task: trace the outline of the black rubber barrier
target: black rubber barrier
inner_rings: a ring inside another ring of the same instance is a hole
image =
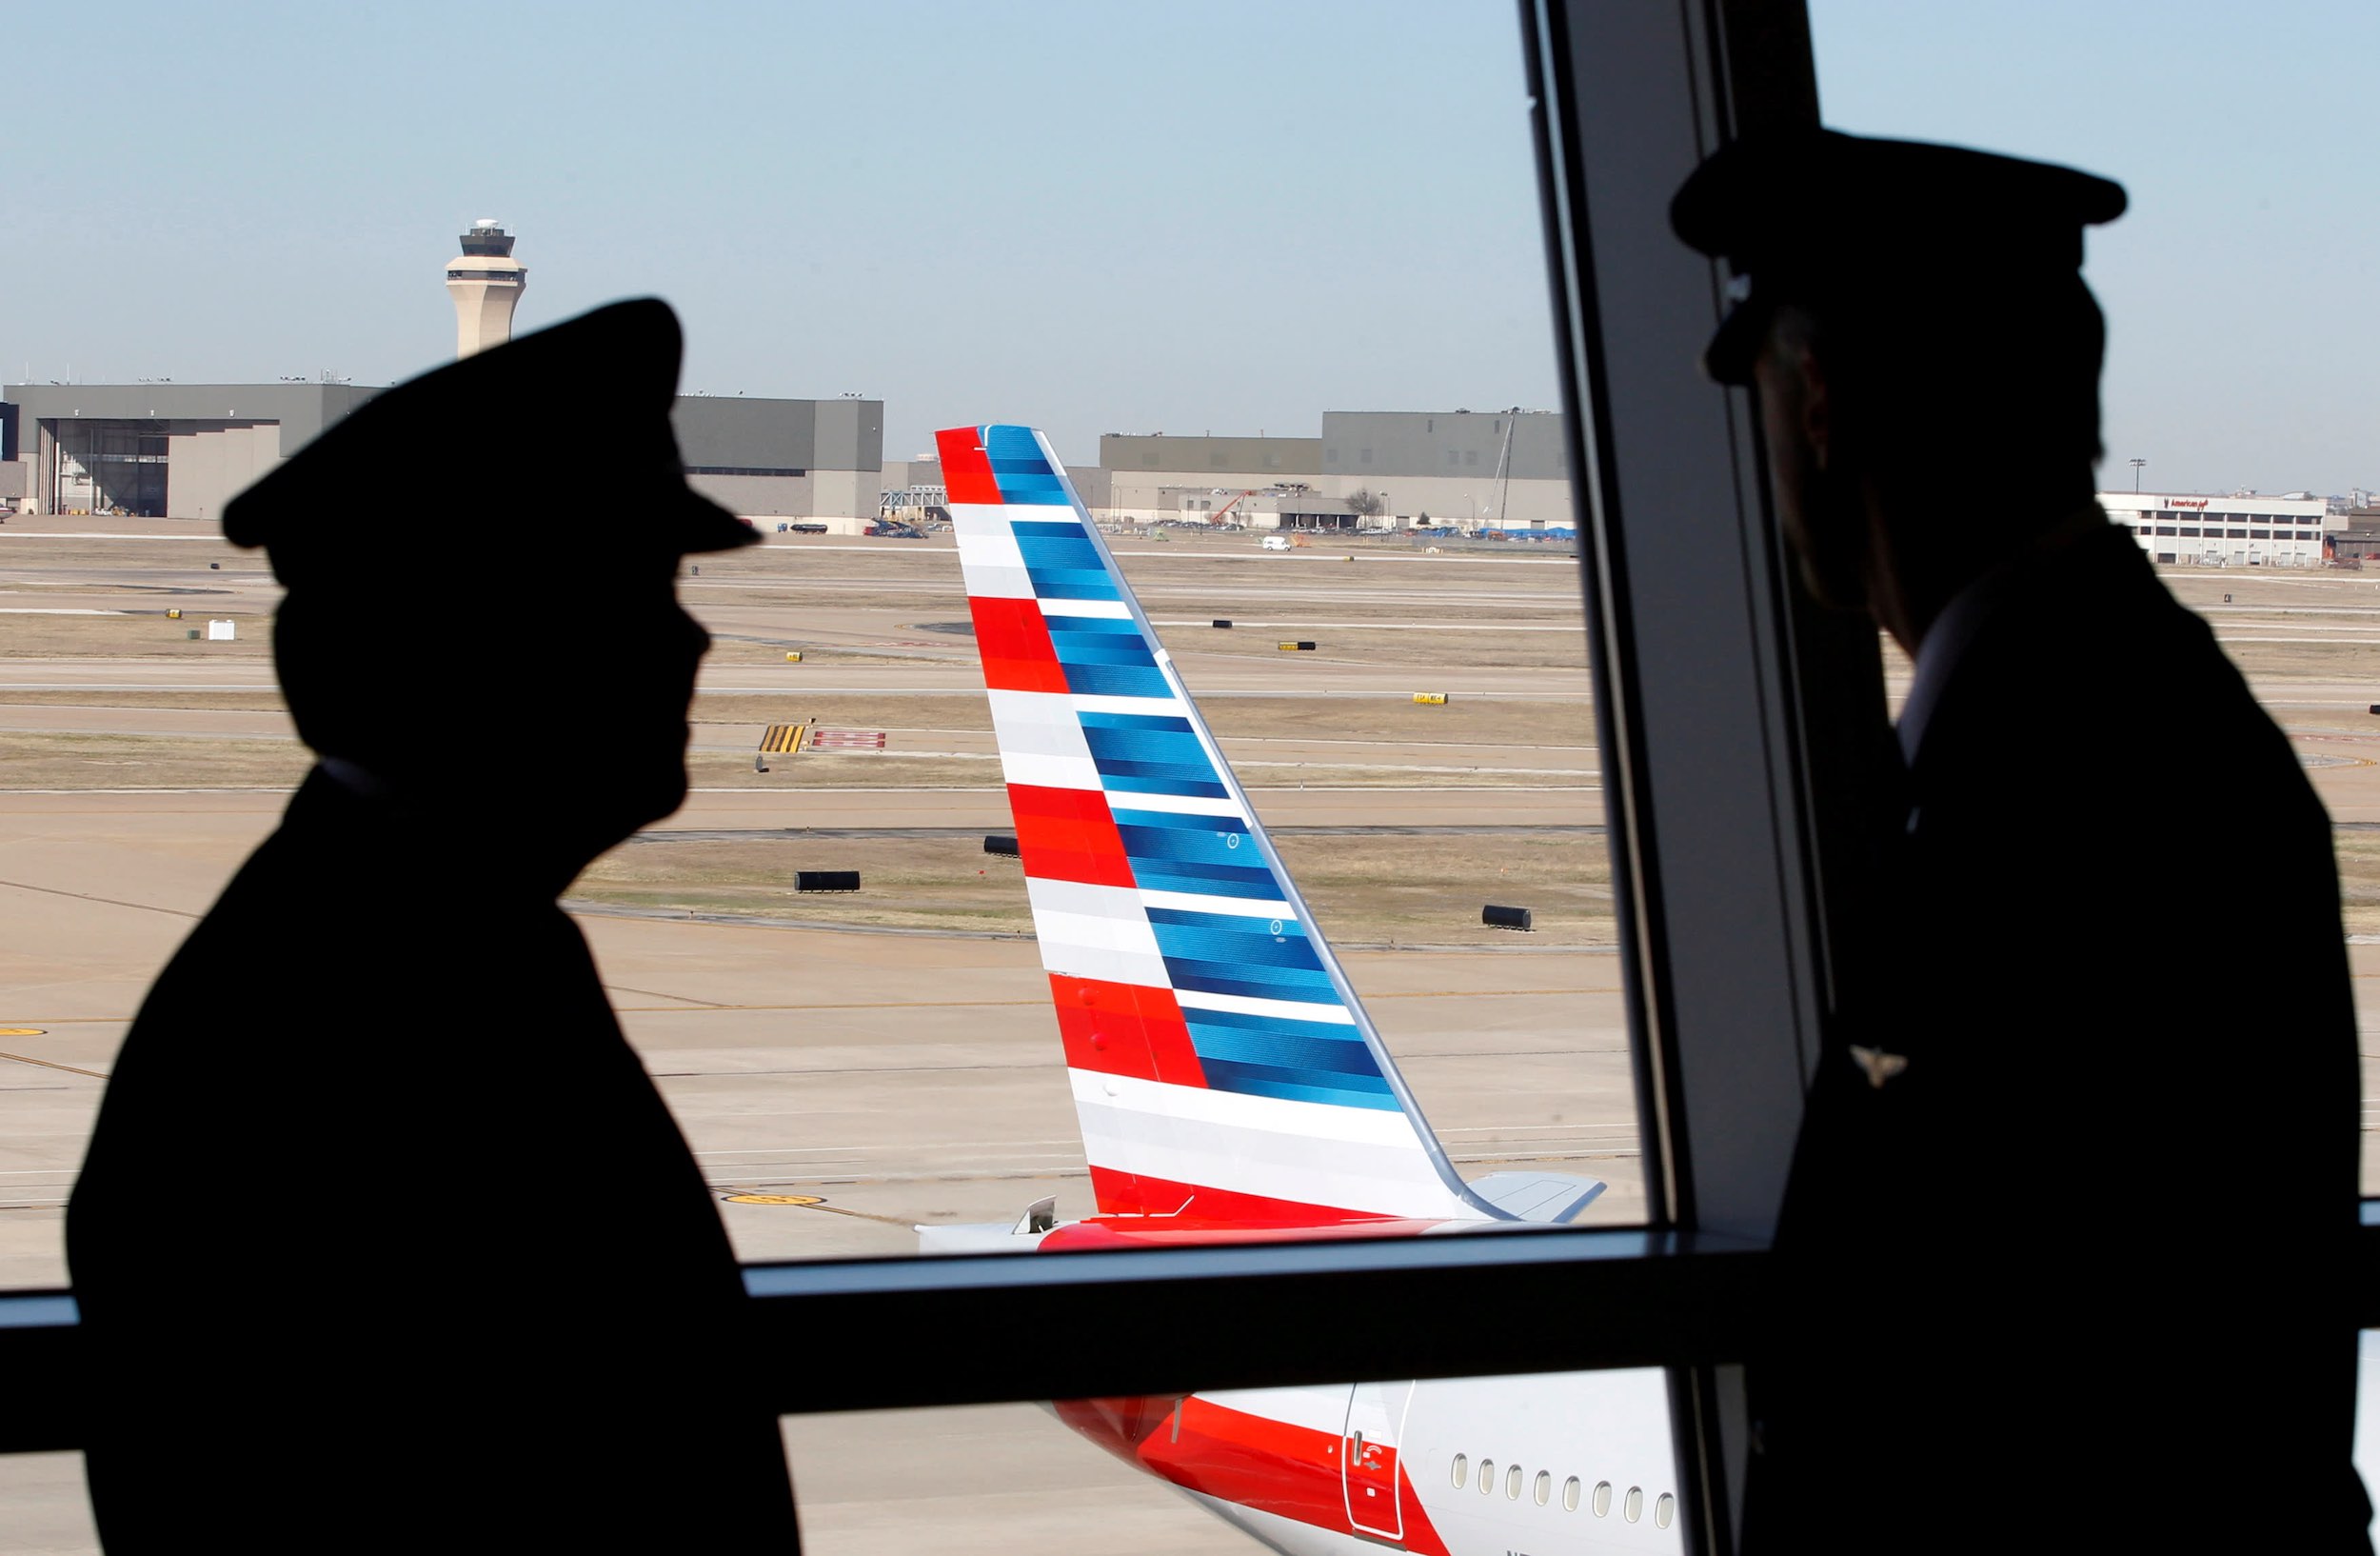
[[[798,893],[820,892],[855,892],[861,889],[861,873],[856,870],[796,871],[795,888]]]
[[[1019,839],[1012,835],[986,835],[983,840],[983,850],[986,854],[1006,857],[1020,857]]]
[[[1532,930],[1532,911],[1525,908],[1487,905],[1482,908],[1481,921],[1483,925],[1527,931]]]
[[[1233,626],[1232,619],[1213,619],[1211,628],[1219,629],[1230,629]]]

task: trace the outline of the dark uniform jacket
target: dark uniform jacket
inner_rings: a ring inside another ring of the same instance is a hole
[[[1881,937],[1848,996],[1844,1038],[1821,1057],[1777,1235],[1782,1286],[1774,1332],[1749,1374],[1756,1444],[1745,1511],[1747,1550],[2367,1551],[2368,1506],[2350,1466],[2357,1356],[2347,1268],[2357,1213],[2359,1064],[2329,823],[2292,751],[2200,621],[2173,602],[2128,535],[2100,525],[2013,576],[1942,686],[1909,768]]]
[[[275,1552],[486,1550],[797,1551],[792,1502],[774,1415],[738,1384],[746,1301],[719,1217],[680,1133],[618,1027],[581,936],[547,896],[491,897],[463,838],[353,795],[318,770],[156,983],[122,1048],[68,1217],[69,1258],[91,1354],[89,1479],[109,1556],[208,1548]]]

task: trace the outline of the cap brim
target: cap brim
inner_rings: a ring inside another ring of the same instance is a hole
[[[681,554],[699,554],[734,549],[760,544],[764,537],[756,526],[689,490],[685,515],[673,538]]]
[[[1724,385],[1749,386],[1755,382],[1755,366],[1765,337],[1770,309],[1757,299],[1749,299],[1733,307],[1707,345],[1702,355],[1703,370],[1713,381]]]

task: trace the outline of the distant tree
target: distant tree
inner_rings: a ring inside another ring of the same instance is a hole
[[[1359,489],[1345,499],[1352,512],[1360,517],[1376,517],[1383,511],[1386,505],[1382,497],[1367,489]]]

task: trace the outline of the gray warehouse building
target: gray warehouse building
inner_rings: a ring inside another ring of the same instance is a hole
[[[1320,437],[1107,435],[1100,440],[1104,503],[1084,492],[1085,504],[1107,517],[1137,523],[1222,514],[1261,527],[1302,527],[1269,518],[1281,505],[1262,495],[1285,488],[1343,503],[1366,493],[1379,504],[1378,524],[1449,523],[1467,529],[1556,530],[1576,524],[1562,415],[1556,411],[1326,411]]]
[[[338,384],[199,385],[138,384],[0,387],[0,499],[31,512],[103,513],[217,520],[229,498],[377,393],[377,388]],[[693,395],[677,400],[672,417],[692,486],[746,518],[824,520],[835,529],[854,529],[876,514],[882,458],[882,402],[848,398],[821,401]],[[437,491],[438,450],[426,448],[415,472],[426,494]],[[326,508],[337,507],[337,493],[324,493]]]
[[[735,513],[754,519],[784,518],[824,522],[836,532],[855,533],[878,515],[883,466],[883,402],[865,399],[796,400],[683,395],[674,404],[672,419],[690,485]]]
[[[0,389],[0,459],[19,466],[0,489],[38,512],[86,512],[219,519],[224,502],[378,392],[375,389],[335,384],[207,385],[137,383],[127,385],[11,386]]]
[[[266,385],[178,384],[163,381],[109,385],[0,386],[0,512],[102,513],[218,521],[229,499],[379,392],[378,388],[295,380]],[[877,513],[883,464],[883,402],[853,397],[806,400],[697,395],[677,398],[671,416],[689,484],[743,518],[824,521],[830,529],[855,533]],[[459,356],[500,347],[510,335],[513,311],[528,271],[513,255],[514,236],[486,218],[459,238],[462,253],[444,269],[444,284],[456,308]],[[441,449],[425,446],[412,468],[390,475],[414,484],[427,502],[441,494]],[[502,435],[501,408],[491,408],[487,423],[454,429],[455,437]],[[524,482],[548,449],[524,451]],[[323,508],[335,512],[342,493],[322,492]],[[584,385],[558,386],[577,395]]]

